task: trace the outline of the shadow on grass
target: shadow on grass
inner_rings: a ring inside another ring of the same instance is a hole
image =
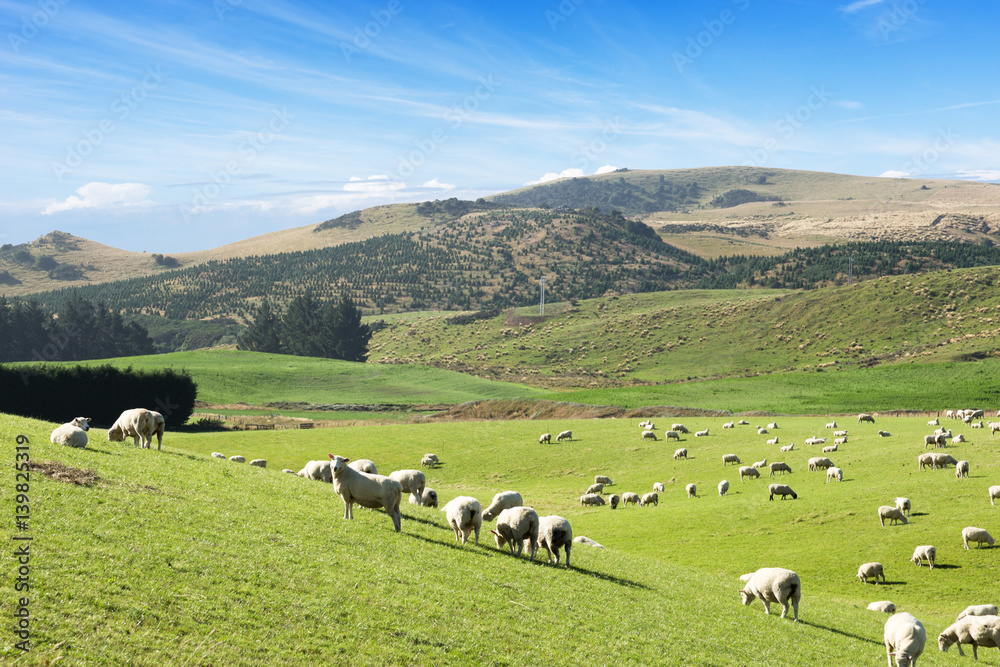
[[[874,644],[878,646],[884,646],[884,643],[870,638],[861,636],[830,627],[824,626],[806,621],[800,620],[799,622],[805,625],[853,639],[864,642]]]
[[[934,569],[961,569],[962,566],[958,565],[950,564],[943,564],[935,563]]]

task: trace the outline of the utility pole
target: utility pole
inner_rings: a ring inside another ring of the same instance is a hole
[[[540,301],[540,315],[544,315],[545,299],[545,283],[546,283],[544,275],[540,279],[540,292],[541,296]]]

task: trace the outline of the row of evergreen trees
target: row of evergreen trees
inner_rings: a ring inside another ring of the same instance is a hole
[[[328,358],[350,361],[365,362],[368,356],[368,345],[372,335],[372,328],[361,322],[361,311],[350,297],[343,293],[338,301],[319,302],[308,289],[305,294],[290,301],[287,308],[283,314],[276,310],[267,299],[263,300],[255,311],[253,320],[239,336],[237,347],[242,350]]]

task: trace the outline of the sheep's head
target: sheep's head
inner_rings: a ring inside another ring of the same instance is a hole
[[[957,635],[954,633],[945,632],[940,634],[938,638],[939,649],[943,652],[947,652],[951,645],[955,644],[957,640]]]
[[[742,588],[739,592],[741,596],[742,602],[746,606],[756,599],[756,596],[752,593]]]
[[[328,454],[332,462],[332,471],[335,473],[342,471],[347,465],[350,459],[336,455]]]
[[[122,429],[117,426],[112,426],[108,431],[108,440],[112,442],[120,442],[124,441],[124,434]]]
[[[915,658],[911,655],[903,651],[898,651],[890,654],[895,658],[895,663],[897,667],[910,667],[915,663]]]
[[[91,418],[77,417],[70,423],[85,431],[89,431]]]

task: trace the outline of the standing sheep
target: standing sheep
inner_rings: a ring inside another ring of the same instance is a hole
[[[231,462],[244,463],[246,462],[246,458],[241,455],[236,455],[228,457]]]
[[[612,510],[616,509],[621,499],[617,494],[612,494],[608,497],[607,501],[610,506]]]
[[[551,433],[543,433],[539,438],[539,444],[551,444]]]
[[[396,532],[401,532],[401,515],[400,504],[402,493],[402,486],[399,482],[380,475],[372,475],[354,470],[348,465],[349,459],[336,455],[330,454],[334,491],[341,496],[345,504],[345,519],[353,519],[353,504],[357,503],[363,507],[372,508],[383,507],[392,520]]]
[[[623,507],[627,506],[630,504],[637,505],[640,499],[636,493],[632,492],[626,492],[622,494],[621,503]]]
[[[862,413],[858,415],[858,423],[866,422],[874,424],[875,422],[874,418],[871,414],[867,413]]]
[[[638,504],[641,508],[649,504],[656,506],[658,506],[658,493],[654,491],[645,494],[641,497]]]
[[[923,652],[926,641],[926,631],[921,622],[909,613],[903,612],[892,615],[886,622],[884,628],[884,639],[889,667],[895,662],[896,667],[915,667],[917,659]]]
[[[958,462],[952,455],[939,452],[931,453],[934,468],[945,468],[948,464],[957,466]]]
[[[87,432],[90,427],[90,418],[78,417],[71,421],[61,425],[52,431],[50,438],[50,443],[79,448],[85,448],[88,442]]]
[[[786,472],[790,474],[792,473],[791,467],[784,462],[772,462],[769,466],[770,476],[774,476],[776,472],[780,472],[783,474]]]
[[[843,469],[836,467],[831,467],[827,469],[826,483],[829,483],[833,479],[839,482],[843,482]]]
[[[659,493],[664,493],[664,487],[663,483],[659,482],[655,482],[653,485],[653,491],[655,491]]]
[[[863,584],[866,584],[868,579],[873,579],[877,587],[879,577],[881,577],[883,584],[886,581],[882,564],[878,562],[869,562],[861,565],[858,570],[857,577]]]
[[[891,526],[897,522],[901,522],[905,525],[907,522],[907,518],[898,508],[891,506],[880,506],[877,511],[881,526],[885,527],[885,520],[889,518]]]
[[[585,493],[588,494],[602,494],[604,485],[599,483],[594,484],[590,485]]]
[[[612,480],[608,477],[603,475],[598,475],[594,477],[594,482],[604,484],[604,486],[612,486],[613,484]]]
[[[494,535],[497,548],[502,549],[507,545],[512,555],[521,556],[525,542],[528,544],[530,560],[534,560],[538,544],[539,524],[539,518],[534,508],[523,506],[504,509],[497,518],[496,528],[491,531]]]
[[[564,440],[568,440],[573,441],[573,434],[571,430],[566,430],[558,434],[556,438],[557,442],[560,442]]]
[[[493,521],[503,510],[523,505],[523,500],[521,495],[517,492],[508,490],[495,495],[490,505],[483,511],[482,516],[483,520],[488,521]]]
[[[680,436],[679,431],[671,430],[664,433],[665,440],[669,441],[670,439],[674,439],[680,441]]]
[[[993,486],[989,486],[988,493],[990,499],[991,505],[995,505],[995,499],[1000,497],[1000,485]]]
[[[559,548],[562,547],[565,553],[566,568],[570,568],[570,559],[571,547],[574,540],[571,525],[565,518],[555,515],[539,517],[538,532],[538,547],[545,550],[548,556],[547,562],[551,562],[554,558],[556,567],[559,565]]]
[[[738,456],[734,454],[727,454],[722,457],[724,467],[727,463],[731,463],[738,466],[741,462]]]
[[[936,547],[929,545],[923,545],[915,548],[911,561],[919,567],[921,566],[922,561],[927,561],[931,570],[933,569],[936,557]]]
[[[697,489],[695,483],[690,484],[686,485],[686,493],[689,498],[693,498],[697,497]]]
[[[671,430],[677,431],[679,433],[688,434],[689,432],[686,426],[680,423],[676,423],[671,426]]]
[[[428,467],[435,470],[439,462],[437,456],[432,454],[425,454],[421,460],[421,467]]]
[[[411,493],[419,498],[422,496],[426,483],[425,474],[418,470],[407,469],[391,472],[388,477],[401,485],[403,493]]]
[[[739,591],[744,605],[748,607],[755,599],[760,598],[764,606],[766,615],[770,613],[770,604],[775,601],[784,607],[780,618],[786,618],[790,603],[794,610],[793,623],[798,621],[798,608],[801,597],[801,584],[798,575],[793,571],[781,568],[762,568],[749,575],[744,575],[740,578],[745,580],[745,586]]]
[[[165,430],[165,419],[162,414],[156,411],[150,411],[150,415],[152,416],[152,434],[157,436],[158,450],[161,450],[162,444],[162,440]]]
[[[759,478],[760,474],[757,469],[749,466],[741,466],[739,469],[740,479],[741,477],[741,482],[744,481],[744,478]]]
[[[424,492],[419,497],[411,493],[408,500],[409,504],[412,504],[420,506],[438,508],[438,497],[437,493],[433,488],[425,487]]]
[[[729,487],[729,482],[726,480],[724,480],[719,483],[718,488],[719,496],[721,497],[726,495],[728,491]]]
[[[956,464],[955,473],[956,478],[960,479],[964,477],[967,478],[969,475],[969,461],[961,460]]]
[[[994,540],[988,532],[984,529],[970,526],[963,529],[962,532],[963,545],[965,549],[969,550],[969,542],[977,542],[977,548],[981,548],[982,543],[986,542],[990,548],[994,545]]]
[[[816,471],[820,469],[827,469],[835,464],[830,459],[825,457],[811,457],[808,461],[808,471]]]
[[[305,465],[296,475],[308,479],[329,483],[333,481],[330,461],[308,461]]]
[[[946,628],[938,637],[939,650],[946,652],[951,645],[957,645],[960,656],[965,656],[961,649],[961,644],[972,644],[974,659],[978,660],[977,647],[991,648],[990,647],[1000,648],[1000,618],[994,615],[988,616],[979,616],[973,615],[964,617]]]
[[[682,458],[686,460],[688,457],[688,452],[686,448],[679,448],[674,452],[673,459],[678,460]]]
[[[649,440],[656,441],[658,440],[657,436],[655,432],[650,430],[643,430],[640,437],[644,440]]]
[[[894,500],[895,506],[909,518],[911,512],[912,506],[910,499],[906,497],[896,497]]]
[[[586,506],[602,506],[606,503],[604,499],[601,495],[595,494],[586,494],[580,497],[581,505]]]
[[[108,431],[108,440],[112,442],[123,442],[126,437],[132,437],[135,445],[140,447],[146,449],[150,448],[153,432],[153,417],[149,410],[142,408],[135,408],[123,412]]]
[[[769,500],[773,500],[774,495],[780,495],[783,501],[787,495],[791,495],[793,499],[797,499],[797,495],[788,485],[780,484],[771,484],[769,487]]]
[[[458,496],[447,503],[441,510],[446,513],[447,521],[454,531],[457,540],[462,544],[466,544],[471,531],[475,531],[475,542],[477,546],[483,518],[481,504],[477,499],[467,496]]]

